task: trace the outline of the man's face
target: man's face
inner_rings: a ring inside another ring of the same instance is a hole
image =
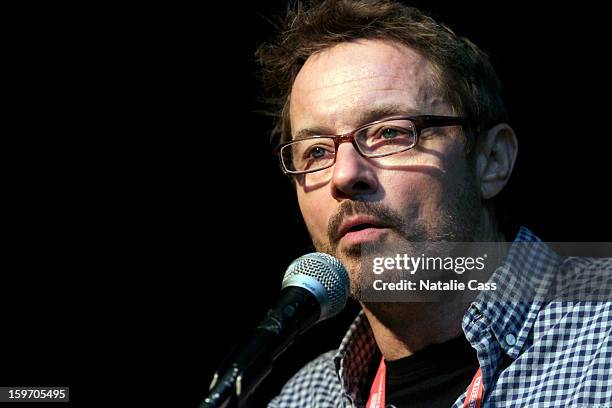
[[[296,183],[299,206],[308,229],[317,250],[329,253],[341,259],[349,271],[353,295],[359,299],[359,293],[368,282],[361,270],[360,248],[373,243],[399,248],[416,241],[472,241],[477,231],[481,207],[475,180],[467,165],[462,134],[459,126],[426,129],[422,134],[417,147],[393,156],[393,161],[361,157],[350,142],[339,144],[335,165],[328,169],[298,177]],[[372,40],[343,43],[311,56],[300,71],[293,85],[290,104],[291,129],[293,137],[309,133],[324,134],[343,134],[367,123],[394,115],[454,115],[453,110],[435,93],[430,63],[414,50],[395,43]]]

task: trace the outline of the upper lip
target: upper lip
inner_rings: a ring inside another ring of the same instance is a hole
[[[359,215],[357,216],[353,216],[343,221],[340,226],[338,232],[338,238],[342,237],[351,229],[357,226],[361,225],[366,224],[372,227],[381,228],[386,227],[380,220],[375,217],[364,215]]]

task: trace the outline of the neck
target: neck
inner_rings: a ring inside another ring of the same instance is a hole
[[[410,355],[432,344],[441,343],[456,337],[462,333],[461,324],[462,317],[470,302],[463,305],[447,303],[378,303],[362,304],[363,309],[373,331],[376,342],[384,358],[388,361],[396,360]]]
[[[439,344],[463,334],[461,324],[463,316],[471,303],[477,295],[478,291],[466,291],[462,295],[441,302],[431,303],[406,302],[392,303],[360,303],[373,331],[376,342],[384,358],[389,361],[409,356],[431,344]],[[499,242],[504,240],[503,235],[496,229],[490,229],[485,228],[476,241]],[[500,261],[505,253],[503,244],[499,243],[496,256]]]

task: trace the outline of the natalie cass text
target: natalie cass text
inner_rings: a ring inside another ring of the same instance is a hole
[[[373,283],[373,289],[377,291],[384,291],[388,290],[393,291],[459,291],[467,290],[482,291],[493,291],[497,290],[497,285],[493,282],[489,282],[483,283],[476,280],[471,280],[466,283],[456,281],[458,280],[444,281],[420,280],[418,283],[413,281],[401,280],[398,282],[384,282],[381,280],[375,280]]]

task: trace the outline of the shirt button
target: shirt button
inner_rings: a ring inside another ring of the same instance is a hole
[[[507,334],[505,338],[505,342],[510,346],[514,346],[516,343],[516,337],[512,334]]]

